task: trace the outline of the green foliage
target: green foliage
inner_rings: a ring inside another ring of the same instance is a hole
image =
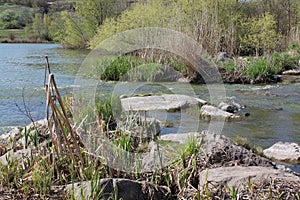
[[[33,188],[35,193],[40,195],[40,198],[44,199],[48,193],[49,193],[52,181],[53,173],[54,169],[51,165],[49,169],[49,167],[44,159],[42,159],[40,164],[34,166],[33,172],[32,175],[32,180]]]
[[[72,48],[81,49],[85,48],[85,45],[88,40],[91,36],[92,34],[89,28],[89,24],[83,19],[73,13],[68,13],[67,11],[63,11],[56,21],[53,22],[53,26],[57,28],[52,28],[51,34],[52,34],[55,41],[58,41],[63,45],[68,48]],[[61,27],[65,27],[62,30]]]
[[[135,67],[143,63],[135,57],[125,56],[121,56],[115,59],[105,58],[98,62],[98,67],[97,71],[101,74],[101,80],[104,80],[119,81],[122,76],[123,76],[129,71]]]
[[[221,63],[222,67],[227,71],[225,72],[230,72],[234,71],[237,66],[236,66],[235,62],[231,61],[229,62],[225,62]]]
[[[298,43],[294,41],[293,41],[289,43],[288,50],[291,50],[289,51],[293,50],[297,52],[299,55],[300,53],[300,43]]]
[[[117,2],[114,0],[79,0],[76,4],[75,12],[70,12],[66,11],[62,12],[60,16],[55,20],[54,25],[52,32],[55,41],[58,41],[68,48],[72,48],[81,49],[86,48],[89,40],[95,35],[97,27],[103,23],[106,18],[115,16],[114,6],[113,5]]]
[[[98,76],[101,80],[108,81],[153,81],[155,78],[156,72],[160,72],[163,73],[166,68],[165,66],[169,66],[174,68],[177,71],[187,76],[187,69],[184,62],[179,60],[173,59],[169,56],[164,59],[159,62],[161,63],[156,63],[155,59],[150,61],[151,60],[143,60],[138,57],[134,56],[128,56],[124,55],[117,57],[103,57],[97,61],[96,68],[96,73],[88,75],[97,79]]]
[[[117,125],[114,117],[119,117],[121,114],[122,109],[121,104],[119,97],[115,96],[111,96],[106,98],[107,99],[101,100],[101,99],[99,95],[97,95],[95,101],[95,105],[97,113],[99,117],[102,122],[104,127],[102,128],[108,128],[109,130],[113,130],[116,128],[116,124]]]
[[[256,78],[260,76],[266,75],[267,76],[271,75],[270,72],[272,71],[272,67],[270,66],[269,65],[266,58],[262,57],[263,58],[256,58],[258,59],[253,58],[252,61],[249,62],[248,67],[245,73],[246,75],[247,76],[251,78]]]
[[[116,146],[125,151],[130,152],[132,149],[132,147],[130,135],[126,134],[125,132],[121,131],[121,132],[116,134],[119,135],[114,137],[116,138],[113,138],[113,142]]]
[[[18,184],[18,180],[22,177],[23,170],[21,166],[19,164],[19,160],[17,159],[11,159],[10,154],[9,152],[5,157],[7,165],[0,163],[0,183],[2,187],[5,186],[7,186],[10,191],[11,189],[11,188]]]
[[[267,60],[264,58],[259,58],[250,62],[247,69],[246,74],[248,77],[255,78],[259,76],[267,73],[268,65]]]
[[[157,27],[173,29],[187,34],[192,37],[198,42],[202,42],[205,47],[210,53],[214,53],[219,50],[220,43],[219,42],[222,36],[232,32],[232,25],[233,27],[238,17],[233,16],[239,15],[229,11],[236,6],[236,1],[230,0],[225,3],[227,4],[222,4],[221,1],[213,2],[208,0],[194,1],[181,0],[176,1],[151,0],[153,1],[140,1],[132,6],[132,9],[124,11],[117,19],[107,19],[99,28],[95,37],[89,43],[91,48],[96,47],[102,41],[118,32],[122,32],[131,29],[145,27]],[[227,9],[222,13],[223,21],[217,19],[222,14],[218,12],[223,6]]]
[[[32,22],[32,19],[33,9],[27,8],[28,7],[10,5],[4,4],[6,5],[0,6],[0,11],[1,11],[0,15],[1,29],[17,29],[25,27],[25,25]]]
[[[226,184],[226,190],[230,193],[231,199],[236,200],[238,200],[238,188],[237,188],[234,186],[233,185],[231,189],[230,186]]]
[[[244,31],[243,35],[241,38],[241,45],[243,48],[251,50],[251,48],[255,49],[255,53],[258,57],[260,49],[261,51],[262,49],[264,53],[268,53],[275,49],[276,45],[277,45],[280,38],[276,32],[275,30],[276,26],[276,21],[273,16],[269,13],[267,12],[262,16],[258,18],[254,17],[249,20],[248,19],[244,22],[242,24],[242,28]]]
[[[296,68],[297,66],[298,68],[298,63],[300,58],[299,54],[298,56],[293,56],[289,54],[284,54],[283,56],[283,60],[282,65],[283,69],[287,70]]]

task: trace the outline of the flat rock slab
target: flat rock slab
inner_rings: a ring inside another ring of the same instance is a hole
[[[173,94],[164,94],[160,96],[133,97],[130,97],[121,99],[121,103],[124,110],[127,111],[144,111],[159,110],[174,111],[182,109],[187,108],[194,105],[198,105],[203,106],[201,105],[207,104],[207,102],[201,99],[185,95]]]
[[[269,148],[264,150],[263,152],[266,157],[277,160],[281,161],[285,161],[290,162],[300,163],[300,147],[298,144],[294,143],[290,143],[286,142],[287,143],[279,142],[277,143],[276,143]]]
[[[200,172],[199,180],[200,188],[203,188],[207,182],[212,184],[212,185],[216,184],[217,185],[223,185],[228,184],[229,187],[235,186],[236,188],[243,184],[248,184],[250,177],[252,182],[259,181],[268,179],[272,180],[277,179],[282,179],[286,181],[290,181],[298,183],[300,182],[300,177],[292,173],[287,172],[267,167],[255,166],[242,167],[240,166],[235,166],[233,167],[223,167],[215,168],[207,170],[204,170]]]

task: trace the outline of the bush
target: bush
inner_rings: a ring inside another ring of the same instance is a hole
[[[283,59],[282,68],[285,70],[293,69],[297,67],[298,65],[298,64],[300,57],[298,56],[293,56],[289,54],[285,54],[284,56],[283,54]]]
[[[19,6],[17,7],[8,5],[4,5],[3,7],[2,5],[2,10],[0,15],[0,19],[2,26],[0,26],[4,29],[18,29],[26,26],[26,24],[28,24],[32,22],[32,16],[33,12],[32,9],[25,7]]]
[[[260,77],[269,78],[277,74],[281,71],[282,67],[282,65],[280,65],[279,56],[280,55],[273,55],[268,59],[264,57],[261,57],[257,59],[253,58],[255,59],[250,60],[248,67],[246,71],[246,76],[247,76],[254,79]]]
[[[95,102],[96,110],[99,117],[102,121],[103,125],[105,125],[105,129],[107,126],[109,130],[115,130],[115,129],[117,125],[116,119],[121,115],[122,108],[120,99],[116,96],[110,96],[106,98],[103,100],[101,100],[100,95],[97,95]]]
[[[248,68],[246,72],[246,75],[251,78],[257,78],[259,76],[263,75],[267,73],[268,65],[268,63],[266,59],[264,58],[257,58],[259,59],[254,59],[249,63]]]
[[[101,80],[108,81],[153,81],[155,77],[156,72],[160,71],[164,72],[164,66],[172,66],[177,71],[178,71],[184,75],[187,75],[187,70],[184,61],[178,61],[170,57],[160,61],[162,64],[156,63],[158,62],[147,60],[143,62],[141,58],[133,56],[121,56],[116,58],[109,57],[105,57],[98,61],[96,70],[97,72],[97,76],[101,78]]]
[[[119,81],[121,77],[125,75],[128,71],[141,64],[143,63],[137,59],[138,58],[127,56],[121,56],[115,59],[106,57],[98,61],[97,66],[97,71],[98,75],[100,75],[101,80],[108,81]]]
[[[227,72],[231,72],[235,70],[236,66],[235,62],[231,61],[229,62],[224,62],[223,61],[222,66],[226,71]]]

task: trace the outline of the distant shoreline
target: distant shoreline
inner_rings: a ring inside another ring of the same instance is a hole
[[[5,40],[0,40],[0,43],[12,43],[10,44],[19,43],[53,43],[53,42],[46,40],[38,40],[22,39],[15,40],[3,39]]]

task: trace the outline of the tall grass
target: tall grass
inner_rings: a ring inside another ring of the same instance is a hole
[[[255,58],[254,57],[250,57],[242,59],[242,63],[238,58],[236,61],[232,61],[220,63],[221,66],[227,73],[239,77],[234,77],[237,78],[241,77],[248,78],[254,80],[259,79],[260,81],[264,81],[273,80],[275,75],[280,74],[282,71],[297,68],[300,57],[300,54],[293,55],[288,53],[274,53],[268,56]]]
[[[102,80],[107,81],[153,81],[155,76],[156,72],[163,71],[166,66],[172,67],[177,71],[183,74],[183,75],[187,75],[188,73],[185,63],[183,61],[174,59],[171,57],[166,57],[163,59],[158,61],[154,60],[150,60],[139,58],[141,57],[135,56],[124,55],[117,57],[103,57],[97,61],[96,68],[97,75],[92,75],[98,77]]]

